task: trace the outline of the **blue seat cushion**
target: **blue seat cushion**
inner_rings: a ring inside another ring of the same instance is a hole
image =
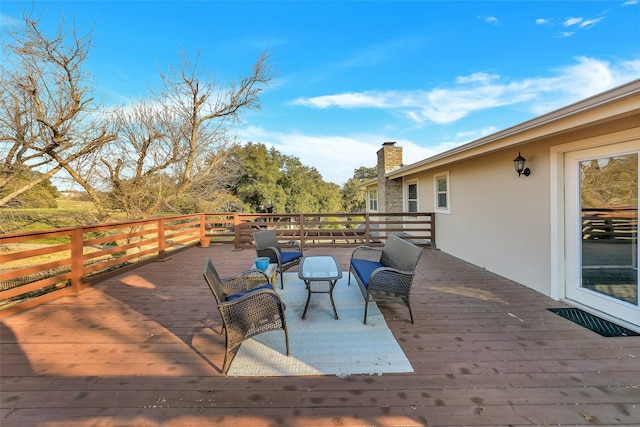
[[[281,259],[282,264],[285,264],[295,260],[296,259],[302,257],[302,253],[298,252],[288,251],[290,252],[282,252],[280,253]]]
[[[367,288],[369,283],[370,277],[374,270],[381,267],[385,267],[382,263],[373,261],[358,259],[351,259],[351,265],[355,272],[360,279],[364,287]]]

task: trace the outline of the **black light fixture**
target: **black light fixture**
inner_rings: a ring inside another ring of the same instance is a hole
[[[526,159],[525,158],[521,156],[520,151],[517,156],[514,160],[514,165],[515,169],[518,174],[518,176],[525,175],[525,176],[529,176],[531,172],[529,168],[524,167]]]

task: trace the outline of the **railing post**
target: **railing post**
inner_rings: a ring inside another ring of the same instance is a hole
[[[83,287],[84,266],[83,241],[83,227],[77,227],[70,230],[71,244],[71,285],[77,296],[79,294]]]
[[[234,249],[239,250],[240,248],[240,244],[241,232],[240,227],[241,223],[240,216],[238,213],[234,213]]]
[[[365,244],[368,245],[370,244],[370,215],[367,211],[367,213],[365,213]]]
[[[431,237],[431,246],[436,249],[436,231],[435,216],[435,212],[434,214],[433,212],[429,214],[430,218],[430,225],[431,233],[430,231]]]
[[[300,239],[300,243],[302,248],[306,248],[306,243],[304,227],[304,214],[300,213],[298,221],[299,221]]]
[[[165,223],[163,218],[159,218],[157,222],[157,241],[158,259],[164,259],[166,246],[165,245]]]

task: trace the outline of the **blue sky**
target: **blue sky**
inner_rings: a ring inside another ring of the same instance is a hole
[[[158,86],[160,73],[181,62],[181,51],[193,59],[199,51],[201,65],[221,83],[247,74],[259,54],[266,50],[277,76],[262,97],[262,110],[246,113],[237,129],[240,141],[261,142],[318,169],[324,179],[342,185],[359,166],[375,166],[376,152],[384,141],[397,141],[403,148],[406,165],[556,109],[640,77],[640,3],[636,1],[232,1],[0,1],[0,18],[3,28],[32,7],[46,29],[55,29],[61,18],[75,23],[81,35],[93,29],[94,44],[86,68],[93,75],[97,96],[105,106],[125,104],[134,98],[147,96],[149,89]]]

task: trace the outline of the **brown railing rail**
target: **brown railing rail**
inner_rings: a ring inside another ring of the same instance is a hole
[[[634,207],[621,207],[617,208],[588,208],[582,209],[582,238],[585,240],[605,240],[610,243],[624,243],[637,238],[638,228],[638,210]]]
[[[304,247],[335,247],[354,246],[364,244],[376,246],[384,244],[387,234],[395,234],[420,245],[435,246],[435,217],[433,213],[397,213],[375,214],[366,213],[350,214],[324,214],[313,213],[309,214],[244,214],[239,216],[237,227],[234,234],[236,248],[241,248],[252,245],[252,232],[263,229],[274,229],[279,236],[281,240],[294,240],[298,242]]]
[[[145,262],[162,259],[172,252],[192,246],[202,241],[207,243],[232,244],[238,249],[252,248],[252,232],[264,229],[273,229],[284,240],[296,240],[304,247],[326,247],[355,246],[361,244],[382,245],[388,234],[395,234],[420,245],[435,247],[435,230],[434,213],[350,214],[253,214],[231,213],[202,213],[142,220],[0,235],[0,317],[70,294],[77,294],[94,282]]]

